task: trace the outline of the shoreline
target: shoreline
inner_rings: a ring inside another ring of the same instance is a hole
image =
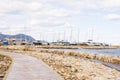
[[[48,46],[44,45],[39,45],[34,47],[39,48],[52,49],[81,49],[79,48],[86,49],[116,49],[120,48],[120,46],[77,46],[79,45],[73,46],[66,46],[62,45],[64,46],[56,45],[46,45]]]
[[[24,52],[18,51],[18,53],[26,54],[37,58],[38,59],[42,60],[47,64],[63,78],[65,79],[63,80],[81,80],[79,79],[84,80],[96,80],[100,79],[105,80],[115,80],[120,77],[120,72],[119,72],[116,70],[109,67],[103,65],[103,64],[91,61],[87,59],[79,58],[77,58],[73,56],[69,56],[61,54],[43,53],[36,52],[26,51],[22,51]],[[114,75],[114,79],[113,77]],[[107,76],[108,75],[110,76]]]
[[[115,69],[120,72],[120,64],[114,64],[106,62],[103,62],[99,60],[92,60],[92,61],[100,63],[104,65],[105,66],[109,67],[113,69]]]
[[[17,52],[18,54],[22,54],[32,56],[37,58],[38,59],[42,60],[47,64],[63,78],[66,80],[78,80],[82,79],[87,80],[100,80],[98,79],[105,80],[115,80],[120,77],[120,72],[112,68],[105,66],[101,63],[95,62],[90,60],[89,58],[93,58],[94,60],[95,56],[93,56],[87,55],[89,54],[82,56],[84,55],[80,55],[70,52],[71,53],[66,53],[62,51],[57,51],[43,50],[39,50],[39,49],[27,46],[21,47],[20,45],[19,47],[9,46],[10,47],[5,47],[4,50],[6,51]],[[86,56],[86,60],[85,58]],[[80,56],[82,57],[79,57]]]

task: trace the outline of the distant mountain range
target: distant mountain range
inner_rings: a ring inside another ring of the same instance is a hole
[[[27,40],[29,42],[35,41],[36,40],[32,37],[28,35],[22,34],[11,35],[1,34],[0,35],[0,40],[5,40],[7,38],[13,38],[18,39]]]

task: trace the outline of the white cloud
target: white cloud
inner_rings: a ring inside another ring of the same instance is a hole
[[[89,9],[92,8],[90,9],[95,9],[103,11],[103,10],[106,11],[112,11],[110,12],[115,11],[119,11],[120,9],[120,0],[95,0],[97,1],[91,0],[92,1],[85,0],[87,5],[88,10]]]
[[[44,2],[46,1],[38,0],[34,1],[30,0],[31,1],[26,0],[18,1],[20,0],[7,1],[9,0],[4,0],[4,2],[3,0],[1,4],[0,2],[0,18],[3,18],[5,22],[6,21],[8,24],[9,22],[11,26],[12,24],[21,25],[21,21],[22,23],[22,24],[26,25],[30,25],[33,24],[40,27],[40,25],[45,26],[49,26],[50,24],[50,27],[54,26],[58,26],[64,24],[64,21],[67,20],[67,17],[70,17],[71,13],[70,11],[64,8],[56,8],[52,5],[49,3]],[[12,20],[15,23],[11,23]],[[45,0],[48,1],[50,0]]]
[[[100,2],[100,6],[103,8],[113,10],[119,10],[120,8],[120,0],[103,0]]]
[[[79,27],[79,25],[84,27],[84,24],[81,23],[83,18],[83,22],[88,16],[88,18],[92,16],[94,18],[99,18],[95,16],[99,16],[99,17],[103,16],[104,14],[106,19],[113,20],[120,19],[120,15],[115,12],[120,10],[120,0],[81,0],[0,0],[0,27],[1,31],[8,32],[18,33],[25,32],[25,26],[27,31],[29,30],[33,35],[37,32],[42,32],[43,34],[47,32],[49,28],[52,31],[60,32],[60,28],[62,31],[63,29],[68,30],[68,31],[70,34],[71,28]],[[109,15],[105,15],[106,14],[102,11],[104,11]],[[112,14],[108,13],[110,12],[114,14]],[[86,16],[87,17],[82,17],[82,16]],[[87,21],[87,19],[85,20]],[[85,23],[87,24],[87,22]],[[68,34],[67,36],[69,36]],[[1,22],[2,21],[4,22]],[[64,28],[65,27],[67,28]],[[7,29],[8,28],[10,29]]]
[[[104,17],[107,18],[109,20],[120,20],[120,15],[118,14],[109,14]]]
[[[92,1],[86,0],[34,0],[36,1],[30,0],[0,0],[0,18],[4,19],[6,21],[17,21],[15,20],[19,21],[21,20],[25,21],[22,23],[25,25],[32,25],[30,24],[39,25],[37,24],[44,26],[52,24],[50,25],[53,26],[57,26],[60,24],[66,23],[67,20],[72,16],[76,14],[80,14],[84,9],[101,9],[111,9],[115,8],[116,9],[120,9],[120,1],[118,0],[96,0],[98,1],[90,0]],[[57,8],[56,6],[57,4]],[[19,25],[18,23],[17,25]],[[56,25],[57,23],[58,25]]]

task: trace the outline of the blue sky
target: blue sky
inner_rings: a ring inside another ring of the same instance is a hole
[[[74,42],[79,41],[79,42],[86,41],[89,39],[93,39],[94,41],[111,43],[112,44],[120,44],[120,0],[72,0],[4,0],[0,0],[0,32],[4,33],[5,34],[13,34],[24,33],[32,36],[37,39],[43,39],[49,41],[55,41],[59,39],[61,40],[63,39]],[[72,39],[71,36],[71,32],[72,34]]]

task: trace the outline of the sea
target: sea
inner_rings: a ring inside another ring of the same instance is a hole
[[[73,51],[83,53],[95,54],[99,54],[113,56],[120,56],[120,49],[84,49],[80,48],[82,49],[51,49],[54,50],[60,50],[69,51]],[[94,60],[101,63],[105,65],[106,66],[113,68],[119,71],[120,71],[120,64],[114,64],[106,62],[98,61],[100,60]]]
[[[120,49],[85,49],[81,48],[79,49],[54,49],[55,50],[60,50],[69,51],[73,51],[83,53],[96,54],[100,54],[112,56],[120,56]],[[52,50],[53,50],[53,49],[52,49]]]
[[[120,56],[120,49],[77,49],[72,51],[82,52],[80,53],[85,53],[96,54],[100,54],[114,56]]]

